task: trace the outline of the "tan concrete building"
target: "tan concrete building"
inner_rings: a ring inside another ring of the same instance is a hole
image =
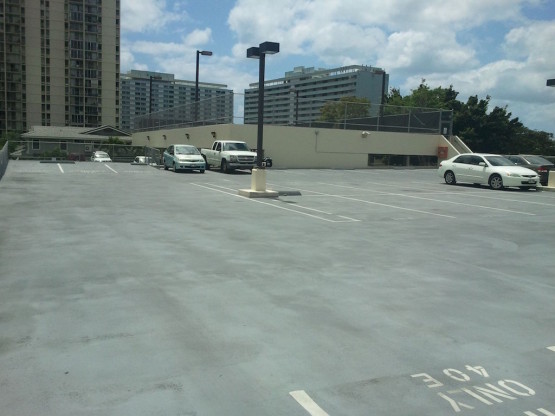
[[[303,127],[265,125],[263,131],[263,140],[265,156],[273,158],[273,168],[284,169],[324,168],[335,169],[354,169],[396,167],[435,168],[440,161],[470,150],[458,137],[439,134],[423,134]],[[200,148],[210,147],[215,139],[223,140],[227,139],[244,141],[252,148],[256,148],[257,138],[257,125],[246,125],[223,124],[219,125],[135,132],[132,137],[133,145],[163,149],[172,144],[190,144]]]
[[[24,131],[35,125],[52,126],[71,126],[94,127],[104,125],[119,126],[119,88],[120,0],[0,0],[0,128],[1,132],[14,131]]]

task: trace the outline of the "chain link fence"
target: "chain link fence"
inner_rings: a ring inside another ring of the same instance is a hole
[[[310,99],[300,99],[292,104],[285,112],[283,108],[268,106],[264,111],[264,119],[267,124],[286,124],[301,127],[310,127],[391,132],[442,134],[446,136],[452,135],[452,126],[453,114],[452,110],[386,105],[378,105],[356,102],[316,100]],[[250,115],[246,114],[245,123],[253,125],[257,121]]]
[[[230,124],[234,123],[234,106],[240,102],[236,97],[237,94],[227,92],[212,98],[200,100],[196,102],[189,103],[142,115],[137,116],[129,120],[129,126],[123,126],[124,129],[135,132],[187,127],[220,124]]]
[[[289,94],[286,89],[284,93],[268,95],[265,99],[263,120],[266,125],[285,125],[303,127],[394,132],[442,134],[446,136],[452,135],[452,126],[453,114],[452,110],[385,105],[376,105],[367,103],[325,100],[319,98],[299,97]],[[137,116],[130,122],[129,130],[134,132],[222,124],[258,124],[258,99],[250,94],[233,93],[222,96],[170,108],[148,114]]]
[[[22,160],[52,160],[89,161],[92,155],[96,151],[105,151],[114,162],[133,162],[137,156],[147,156],[152,158],[151,160],[159,164],[162,149],[157,149],[144,146],[137,146],[121,144],[106,144],[99,142],[83,143],[64,141],[25,140],[15,142],[15,151],[8,154],[6,145],[3,151],[6,150],[6,157]]]

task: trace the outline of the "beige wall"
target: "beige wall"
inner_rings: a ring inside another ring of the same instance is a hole
[[[458,154],[454,147],[442,136],[437,134],[422,134],[371,132],[364,134],[359,130],[326,129],[269,125],[264,127],[264,134],[263,138],[265,155],[271,157],[275,168],[327,168],[348,169],[368,167],[368,154],[422,155],[437,156],[438,146],[448,147],[448,158]],[[216,134],[216,139],[229,139],[246,141],[251,148],[256,148],[257,138],[257,125],[235,125],[221,125],[185,128],[134,133],[132,137],[133,144],[161,148],[178,143],[192,144],[197,147],[210,147],[213,141],[212,132]],[[188,140],[185,134],[189,134]]]

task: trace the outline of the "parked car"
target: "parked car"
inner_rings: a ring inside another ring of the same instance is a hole
[[[211,166],[215,167],[219,167],[222,172],[226,173],[238,169],[247,169],[251,170],[257,165],[257,153],[252,151],[248,146],[246,142],[230,140],[217,140],[213,142],[211,149],[201,149],[201,153],[206,162],[207,169],[210,169]]]
[[[130,163],[133,165],[148,165],[154,163],[151,157],[143,156],[136,156],[133,162]]]
[[[107,153],[103,151],[94,151],[91,157],[91,161],[96,162],[112,162],[112,160],[108,154],[109,153]]]
[[[555,170],[555,164],[544,158],[540,156],[534,155],[505,155],[505,157],[511,161],[516,165],[525,167],[533,170],[538,173],[540,179],[540,183],[545,186],[547,185],[549,173],[550,170]]]
[[[167,170],[171,167],[176,173],[180,170],[199,170],[201,174],[205,172],[205,161],[198,149],[192,145],[176,144],[168,147],[163,154],[163,161],[164,169]]]
[[[518,187],[522,189],[535,189],[540,180],[537,173],[530,169],[516,165],[508,159],[500,155],[489,154],[468,153],[462,154],[441,162],[438,171],[439,176],[443,178],[447,184],[453,185],[459,182],[463,182],[477,184],[487,184],[493,189],[502,189],[505,187]]]

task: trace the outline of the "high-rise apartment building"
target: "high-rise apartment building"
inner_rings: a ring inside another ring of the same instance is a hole
[[[132,70],[121,76],[121,129],[128,131],[159,126],[183,125],[189,123],[216,124],[231,123],[233,119],[233,90],[227,89],[227,85],[199,82],[199,102],[197,107],[195,99],[196,81],[176,80],[173,74],[148,71]]]
[[[370,115],[374,115],[378,112],[379,106],[384,103],[384,98],[388,91],[389,76],[383,69],[367,66],[352,65],[333,69],[320,69],[297,67],[292,71],[287,72],[283,78],[264,81],[264,124],[301,124],[319,120],[321,115],[321,109],[326,102],[338,100],[343,97],[353,96],[367,99],[371,102]],[[258,111],[258,83],[252,83],[249,89],[245,89],[245,103],[244,110],[245,124],[257,123]]]
[[[35,125],[50,126],[74,126],[93,127],[103,125],[119,126],[120,0],[0,0],[0,131],[24,131]]]

